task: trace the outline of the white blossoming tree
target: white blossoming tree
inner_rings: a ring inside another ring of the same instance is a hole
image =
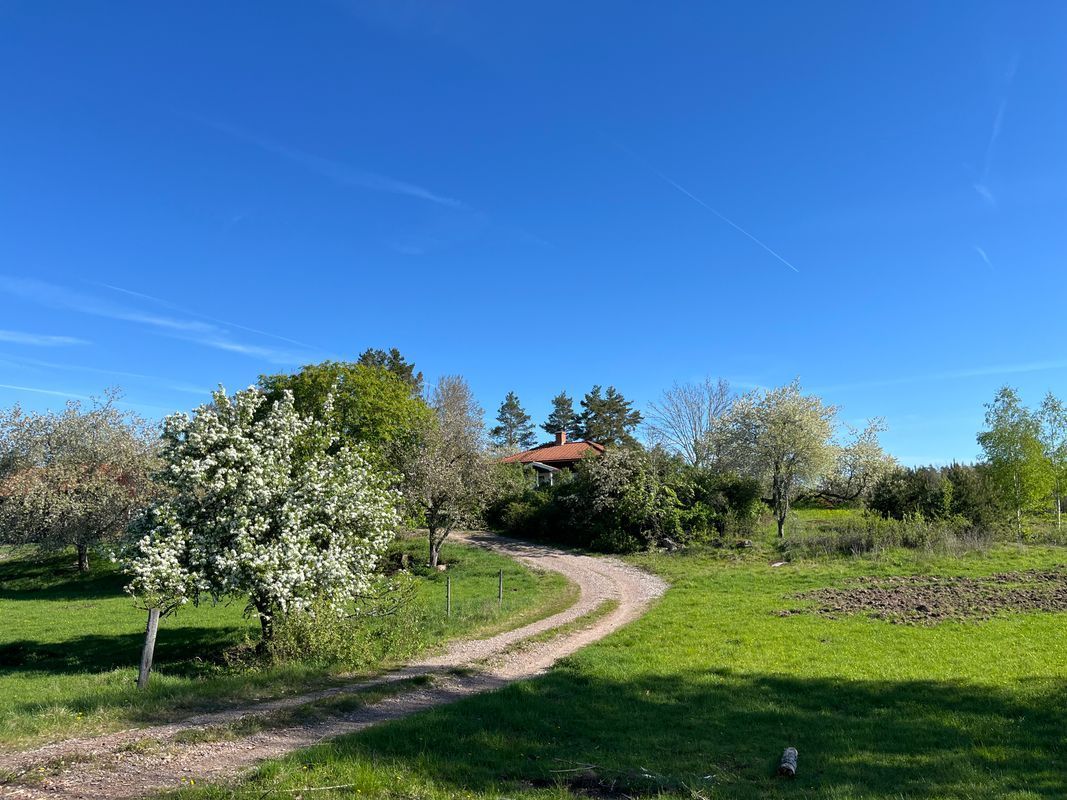
[[[824,403],[818,396],[802,394],[799,380],[774,390],[753,392],[740,397],[716,427],[716,447],[724,462],[742,474],[761,480],[770,494],[779,537],[784,536],[784,527],[792,502],[800,491],[817,485],[833,466],[835,453],[833,438],[837,408]]]
[[[79,571],[89,571],[90,551],[120,539],[131,519],[152,502],[156,488],[151,480],[155,467],[153,452],[154,431],[137,415],[119,410],[120,392],[112,390],[88,407],[70,401],[64,410],[38,413],[16,407],[0,411],[0,542],[34,545],[51,549],[75,548]]]
[[[423,521],[427,529],[430,565],[437,568],[443,543],[453,530],[479,523],[492,486],[492,470],[484,446],[483,413],[465,379],[459,376],[442,376],[434,388],[431,399],[434,416],[419,434],[408,438],[396,455],[396,461],[401,465],[403,493],[413,516]]]
[[[192,417],[181,413],[166,418],[159,452],[164,465],[159,479],[171,491],[168,499],[152,507],[133,527],[134,539],[126,553],[126,566],[132,577],[129,590],[149,608],[168,610],[190,603],[234,597],[248,598],[248,611],[259,616],[264,642],[270,641],[276,616],[323,607],[342,614],[374,587],[376,566],[398,527],[397,496],[383,476],[376,472],[356,449],[343,447],[336,453],[329,452],[334,439],[322,424],[298,415],[288,392],[273,404],[254,388],[229,396],[220,388]]]

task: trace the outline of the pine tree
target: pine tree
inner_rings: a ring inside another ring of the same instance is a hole
[[[421,371],[416,373],[414,364],[408,362],[397,348],[392,348],[388,351],[371,348],[364,351],[359,357],[357,363],[364,366],[377,367],[385,369],[394,374],[410,387],[413,396],[421,397],[423,390],[423,375]]]
[[[602,386],[596,385],[581,401],[582,411],[579,415],[578,422],[581,438],[608,446],[635,446],[637,442],[633,435],[633,431],[642,421],[642,414],[632,408],[632,401],[628,401],[614,386],[609,386],[606,393],[602,393]]]
[[[522,407],[515,392],[510,391],[501,404],[496,418],[499,424],[490,430],[490,434],[495,444],[510,451],[532,448],[535,442],[534,428],[531,422],[531,418]]]
[[[541,427],[552,436],[562,432],[575,439],[581,439],[581,433],[578,423],[578,419],[573,406],[573,399],[562,391],[552,399],[553,409],[546,421]]]

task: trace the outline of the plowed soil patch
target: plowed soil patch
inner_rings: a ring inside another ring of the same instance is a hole
[[[930,625],[949,620],[986,620],[1000,613],[1067,612],[1067,566],[1051,570],[1004,573],[979,578],[956,576],[901,576],[867,579],[845,587],[820,589],[793,596],[797,599],[815,602],[814,607],[784,611],[783,616],[811,613],[832,617],[862,614],[896,623]]]

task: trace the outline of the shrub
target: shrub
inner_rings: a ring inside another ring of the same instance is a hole
[[[883,476],[873,487],[868,507],[884,517],[900,520],[917,515],[930,519],[964,518],[973,526],[998,535],[1006,529],[1008,521],[995,488],[986,471],[980,466],[953,464],[946,467],[899,468]]]
[[[497,484],[502,487],[486,516],[489,525],[517,536],[542,539],[608,552],[630,552],[657,546],[669,546],[753,536],[759,524],[760,514],[766,510],[758,482],[732,474],[691,467],[660,450],[614,449],[599,457],[585,460],[573,471],[558,474],[555,486],[532,488],[527,480],[518,481],[507,469],[500,469]]]
[[[672,485],[681,503],[681,523],[689,541],[698,541],[751,536],[757,528],[760,514],[767,509],[763,501],[759,482],[730,473],[688,467],[673,476]]]
[[[420,614],[414,604],[410,602],[410,586],[403,581],[396,590],[385,597],[363,603],[354,616],[341,616],[327,608],[316,608],[312,614],[287,614],[276,621],[273,639],[267,644],[266,655],[269,661],[276,663],[299,663],[317,666],[356,669],[386,661],[406,658],[414,653],[415,643],[419,641]]]
[[[681,521],[681,507],[674,489],[665,482],[660,471],[648,454],[636,449],[613,449],[598,457],[583,461],[573,472],[560,474],[554,487],[526,488],[523,493],[500,499],[494,512],[498,525],[514,535],[547,540],[607,552],[631,552],[659,545],[673,545],[687,539]]]

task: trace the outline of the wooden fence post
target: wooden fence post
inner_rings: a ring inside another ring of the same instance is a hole
[[[148,613],[148,618],[137,683],[137,688],[143,690],[147,688],[153,661],[155,644],[158,631],[160,612],[159,608],[151,608]]]
[[[502,607],[503,593],[503,570],[501,569],[498,576],[498,607]]]
[[[451,613],[451,581],[450,576],[446,576],[446,616],[450,617]]]

